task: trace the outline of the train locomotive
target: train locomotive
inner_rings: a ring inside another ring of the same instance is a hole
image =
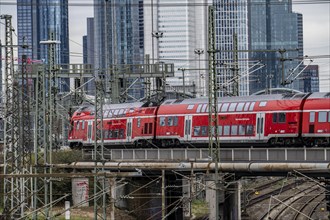
[[[224,147],[249,147],[253,146],[280,147],[304,146],[308,147],[319,146],[330,147],[330,93],[299,93],[297,94],[278,94],[238,97],[219,97],[217,109],[218,115],[217,122],[220,145]],[[151,102],[141,102],[103,105],[103,135],[104,146],[109,148],[144,147],[207,147],[209,142],[209,114],[208,98],[194,98],[190,99],[168,99],[157,105]],[[71,148],[93,147],[95,142],[95,107],[91,105],[84,105],[74,112],[70,119],[71,127],[69,133],[69,143]]]

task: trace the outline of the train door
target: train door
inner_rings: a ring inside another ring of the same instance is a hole
[[[264,132],[265,128],[264,130],[265,122],[265,113],[257,113],[257,117],[256,132],[256,136],[258,140],[260,140],[264,139]]]
[[[126,133],[126,138],[127,142],[131,142],[132,140],[132,118],[128,118],[127,121],[126,130],[127,128]]]
[[[315,134],[315,112],[310,112],[309,123],[309,133],[313,134],[314,132]]]
[[[190,115],[186,116],[185,117],[184,132],[184,140],[189,141],[187,140],[191,140],[192,120],[192,116]]]
[[[92,143],[93,126],[91,125],[93,125],[93,121],[88,121],[87,130],[87,143]]]

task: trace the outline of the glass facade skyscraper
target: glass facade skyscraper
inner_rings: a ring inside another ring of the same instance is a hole
[[[184,92],[196,92],[198,97],[206,95],[205,82],[207,69],[207,7],[213,0],[144,0],[145,10],[145,42],[150,42],[145,45],[145,53],[150,55],[152,62],[158,62],[173,63],[175,72],[173,77],[167,78],[166,81],[169,85],[170,89],[179,92],[183,92],[183,79],[186,88]],[[162,33],[161,37],[155,37],[154,33]]]
[[[220,96],[243,95],[249,95],[249,80],[248,73],[249,65],[247,52],[234,52],[236,51],[248,50],[248,25],[247,21],[248,15],[247,4],[247,0],[214,0],[215,12],[215,17],[216,49],[220,50],[216,55],[217,69],[218,81],[220,90],[219,94]]]
[[[276,88],[283,87],[282,83],[290,73],[291,70],[297,67],[303,55],[303,43],[302,20],[302,14],[292,12],[292,4],[291,0],[249,0],[249,41],[250,59],[261,60],[266,66],[252,75],[250,77],[250,93],[269,88]],[[299,82],[295,80],[292,84],[284,86],[294,89],[299,89]]]
[[[17,15],[18,37],[18,45],[28,45],[27,50],[19,47],[18,52],[19,59],[25,53],[32,62],[36,60],[46,63],[48,62],[48,50],[47,45],[40,44],[40,41],[44,41],[49,40],[50,33],[54,33],[54,40],[59,41],[61,43],[56,45],[56,57],[55,59],[57,64],[69,64],[69,39],[68,16],[68,0],[17,0]],[[69,80],[62,80],[62,86],[61,91],[67,91],[69,87]]]
[[[144,36],[143,27],[144,29],[143,20],[143,0],[124,0],[120,1],[110,0],[106,1],[102,0],[94,0],[94,39],[95,43],[94,52],[94,57],[95,69],[99,69],[100,71],[104,71],[114,64],[142,64],[144,59]],[[143,97],[144,93],[138,82],[130,88],[130,95],[138,99]],[[133,79],[127,79],[130,84]]]

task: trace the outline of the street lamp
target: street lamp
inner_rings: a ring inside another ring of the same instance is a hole
[[[183,86],[183,97],[185,97],[185,77],[184,79],[185,75],[184,77],[184,71],[187,69],[183,68],[179,68],[177,69],[182,71]]]
[[[199,68],[198,66],[199,71],[198,82],[199,91],[201,94],[199,95],[204,95],[204,92],[202,92],[202,85],[201,80],[202,82],[201,78],[202,78],[200,71],[200,55],[203,54],[204,54],[204,50],[202,49],[198,49],[198,48],[194,50],[194,53],[198,55],[199,59]]]

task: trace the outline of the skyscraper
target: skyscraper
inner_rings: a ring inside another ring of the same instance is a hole
[[[300,79],[300,86],[299,90],[307,93],[308,92],[319,92],[320,89],[319,84],[319,66],[317,65],[310,65],[308,66],[307,66],[299,77]]]
[[[94,57],[95,69],[102,71],[114,71],[109,69],[113,64],[142,64],[144,57],[144,45],[143,30],[144,26],[143,21],[143,1],[141,0],[106,1],[102,0],[94,0],[94,39],[95,43],[94,52]],[[142,80],[140,80],[130,87],[129,95],[137,99],[142,98],[144,94],[141,85]],[[131,84],[134,79],[125,79],[119,83],[119,86],[126,83]]]
[[[184,83],[186,87],[191,88],[195,85],[197,87],[196,91],[198,96],[206,95],[205,85],[207,46],[207,7],[209,0],[156,0],[144,0],[145,10],[144,9],[145,34],[145,42],[150,42],[145,44],[145,54],[149,54],[153,63],[159,62],[174,63],[175,73],[174,77],[166,79],[168,84],[173,87],[181,87],[180,91]],[[162,33],[158,36],[156,33]]]
[[[292,12],[292,4],[291,0],[249,0],[249,15],[248,19],[249,23],[249,40],[250,60],[261,60],[266,66],[252,75],[250,75],[250,94],[266,88],[283,87],[283,82],[291,72],[289,71],[297,67],[303,55],[303,43],[302,20],[302,14]],[[295,80],[292,84],[284,86],[295,89],[299,89],[299,83]]]
[[[220,90],[219,93],[220,96],[230,96],[249,95],[249,80],[248,73],[249,71],[248,52],[236,52],[240,50],[248,50],[248,25],[247,20],[248,16],[247,5],[247,0],[214,0],[215,12],[215,17],[216,49],[220,51],[216,55],[218,81]]]
[[[94,18],[87,18],[87,35],[83,36],[83,63],[86,64],[90,64],[93,69],[95,65],[94,62],[94,51],[95,53],[94,46]],[[95,94],[95,85],[94,81],[89,78],[84,78],[84,83],[88,82],[87,83],[84,87],[85,88],[85,92],[89,94]]]
[[[69,64],[69,39],[68,16],[68,0],[17,0],[17,15],[18,37],[18,45],[27,45],[28,49],[18,48],[18,56],[21,57],[24,53],[32,62],[35,60],[39,60],[45,63],[48,63],[48,50],[47,45],[40,44],[40,41],[53,40],[59,41],[61,43],[56,45],[56,55],[55,59],[57,64]],[[62,80],[60,91],[67,91],[69,87],[69,80]],[[53,33],[55,39],[49,39],[51,33]]]

